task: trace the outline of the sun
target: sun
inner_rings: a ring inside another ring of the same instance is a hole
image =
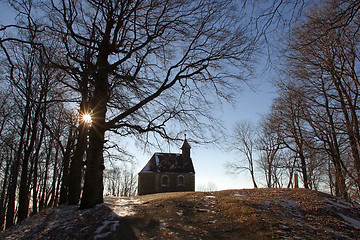
[[[88,113],[84,114],[83,114],[82,118],[85,123],[91,123],[92,122],[91,115]]]

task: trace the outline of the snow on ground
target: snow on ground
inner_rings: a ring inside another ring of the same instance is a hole
[[[107,197],[105,200],[106,204],[110,207],[117,216],[122,217],[134,215],[135,213],[132,206],[137,205],[144,203],[138,199],[131,198],[113,197]]]
[[[204,200],[215,199],[216,197],[212,195],[208,195],[210,196],[206,196],[205,195]]]
[[[339,216],[340,216],[353,227],[356,228],[360,229],[360,221],[351,217],[346,216],[340,213]]]
[[[95,239],[103,238],[109,235],[113,231],[116,231],[116,229],[119,224],[119,222],[117,221],[104,221],[103,225],[97,228],[95,232],[94,240]],[[111,231],[110,231],[106,232],[101,234],[101,233],[107,226],[111,226],[110,229]]]
[[[133,206],[143,203],[140,200],[132,198],[122,198],[110,196],[104,197],[105,203],[96,205],[94,208],[82,210],[79,210],[79,205],[67,206],[69,205],[63,205],[55,207],[25,220],[9,231],[11,236],[4,238],[7,239],[39,239],[39,236],[49,236],[57,235],[57,238],[50,237],[50,239],[84,239],[84,236],[92,235],[94,239],[106,239],[106,237],[116,230],[119,225],[119,219],[126,216],[134,215],[135,214]],[[61,235],[65,236],[62,238]]]

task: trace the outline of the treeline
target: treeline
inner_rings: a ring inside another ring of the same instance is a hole
[[[66,203],[78,204],[82,186],[86,156],[88,123],[83,121],[77,110],[82,101],[81,95],[71,89],[65,82],[70,76],[60,69],[51,65],[51,57],[57,53],[55,48],[45,50],[40,44],[40,38],[44,38],[43,31],[32,16],[30,2],[21,4],[21,10],[26,12],[20,12],[17,27],[11,26],[2,28],[4,39],[1,43],[2,55],[1,59],[0,94],[0,213],[0,231],[13,225],[46,208]],[[124,173],[116,168],[110,168],[108,172],[114,171],[125,176],[115,179],[120,186],[125,187],[126,191],[117,192],[114,194],[127,196],[135,194],[136,181],[129,169],[124,169]],[[7,28],[12,28],[10,32],[3,33]]]
[[[360,6],[358,1],[330,1],[306,10],[306,15],[302,21],[293,26],[288,38],[282,70],[282,78],[276,81],[278,96],[273,102],[270,112],[262,118],[259,125],[255,127],[250,122],[239,122],[235,128],[232,143],[245,157],[242,162],[231,162],[227,164],[231,171],[248,170],[253,177],[254,186],[256,186],[255,176],[259,170],[267,187],[291,187],[294,173],[299,174],[303,187],[318,190],[328,191],[339,197],[360,201],[360,137],[359,124],[360,116],[359,101],[360,75],[359,60],[360,19],[358,13]]]

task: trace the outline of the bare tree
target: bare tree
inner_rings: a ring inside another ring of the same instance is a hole
[[[255,126],[249,121],[242,121],[236,123],[230,142],[228,144],[230,149],[236,151],[241,154],[243,158],[236,161],[231,161],[226,163],[226,168],[231,172],[229,173],[238,174],[243,171],[249,171],[254,187],[257,188],[255,177],[255,161],[254,157],[256,149],[257,134]]]
[[[210,117],[203,108],[210,107],[211,99],[207,97],[212,89],[217,97],[228,99],[238,80],[244,80],[242,73],[246,70],[250,54],[253,49],[253,42],[246,36],[244,27],[232,3],[228,1],[120,1],[106,3],[88,0],[84,2],[74,1],[53,1],[52,6],[47,9],[51,23],[47,29],[52,30],[49,34],[59,47],[58,61],[53,61],[54,65],[70,74],[72,78],[64,79],[64,84],[76,90],[87,99],[88,109],[92,115],[92,125],[89,131],[89,150],[86,162],[86,172],[81,208],[91,207],[102,201],[102,179],[104,166],[103,153],[105,132],[111,129],[123,135],[136,133],[155,132],[164,137],[172,138],[173,132],[168,132],[166,126],[175,120],[182,122],[183,126],[190,127],[189,122],[203,124],[203,117]],[[85,81],[89,93],[78,91]]]
[[[307,112],[308,120],[316,134],[317,138],[321,140],[335,168],[335,194],[347,198],[347,188],[345,184],[345,172],[359,183],[359,148],[358,109],[359,85],[357,73],[358,69],[358,17],[355,15],[349,18],[339,18],[339,12],[342,12],[347,3],[357,8],[351,0],[344,4],[338,1],[331,1],[312,10],[307,17],[306,21],[293,30],[293,37],[289,43],[290,53],[288,57],[291,76],[300,81],[309,101]],[[354,175],[348,170],[347,163],[343,161],[343,150],[348,147],[351,151]],[[335,18],[337,26],[332,27]],[[347,136],[344,140],[343,132]]]
[[[269,114],[267,117],[263,117],[259,125],[258,138],[256,143],[256,147],[260,153],[260,158],[258,161],[260,168],[264,171],[267,187],[274,187],[282,184],[278,181],[279,178],[278,171],[281,170],[280,159],[281,159],[279,154],[282,144],[282,140],[279,136],[279,125],[280,123]]]
[[[216,184],[210,181],[206,184],[201,184],[197,186],[197,191],[204,192],[218,191],[217,190],[218,188]]]
[[[106,189],[109,194],[116,196],[124,196],[128,197],[130,196],[134,196],[137,190],[137,173],[136,175],[131,165],[129,169],[128,164],[124,164],[121,168],[117,166],[114,166],[110,169],[105,170],[104,175]]]

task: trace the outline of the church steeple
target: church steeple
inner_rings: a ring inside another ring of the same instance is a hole
[[[181,153],[184,157],[189,158],[190,158],[190,150],[191,148],[189,144],[186,139],[186,135],[185,133],[185,137],[181,147],[180,146],[181,152]]]

